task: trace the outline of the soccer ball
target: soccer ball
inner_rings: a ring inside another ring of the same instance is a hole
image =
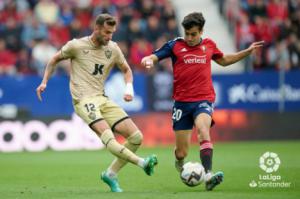
[[[200,184],[204,181],[205,175],[205,170],[201,163],[195,162],[188,162],[183,165],[183,170],[182,170],[180,175],[182,182],[191,187],[196,186]]]

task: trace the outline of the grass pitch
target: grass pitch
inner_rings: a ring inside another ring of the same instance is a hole
[[[152,153],[158,154],[159,163],[153,176],[149,177],[144,174],[143,170],[132,165],[125,167],[119,175],[119,181],[124,191],[123,193],[110,193],[108,187],[99,180],[99,173],[107,167],[113,158],[106,150],[96,151],[85,151],[63,152],[48,151],[39,153],[12,153],[8,154],[0,153],[0,199],[21,198],[35,198],[40,199],[56,198],[66,199],[83,198],[136,199],[140,198],[147,199],[165,199],[169,198],[176,199],[203,198],[207,199],[216,198],[228,199],[237,198],[251,198],[263,199],[276,198],[280,199],[285,198],[300,198],[300,160],[299,156],[300,142],[296,141],[286,142],[251,142],[229,143],[218,143],[214,145],[214,162],[213,167],[215,171],[222,170],[226,176],[224,182],[213,191],[209,192],[205,191],[203,184],[192,188],[187,186],[182,183],[177,172],[174,167],[173,152],[173,147],[144,148],[138,151],[138,155],[145,156]],[[253,181],[270,182],[272,180],[260,180],[258,176],[267,174],[259,168],[259,157],[267,151],[276,152],[282,162],[278,170],[271,175],[281,179],[273,182],[285,182],[290,183],[289,187],[282,188],[280,187],[260,187],[250,188],[249,183]],[[187,160],[198,160],[198,146],[192,146]]]

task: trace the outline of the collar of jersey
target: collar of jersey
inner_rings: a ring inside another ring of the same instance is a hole
[[[192,48],[198,46],[202,44],[203,39],[201,37],[199,43],[193,46],[188,46]]]

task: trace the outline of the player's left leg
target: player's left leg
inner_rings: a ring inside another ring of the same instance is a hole
[[[130,118],[125,117],[117,122],[113,125],[112,126],[112,130],[126,138],[126,143],[125,141],[124,146],[128,149],[133,152],[136,152],[142,143],[143,137],[142,133],[140,131]],[[106,171],[102,173],[102,176],[107,176],[106,179],[108,182],[105,181],[105,178],[102,178],[104,182],[106,182],[111,188],[113,187],[117,187],[115,192],[122,192],[122,189],[121,189],[117,180],[117,173],[129,162],[125,160],[120,158],[116,158],[107,169]],[[146,158],[145,157],[145,162],[143,168],[146,174],[151,176],[154,172],[154,167],[157,163],[157,159],[155,155],[151,155]],[[112,183],[110,182],[115,181]]]
[[[206,173],[206,189],[208,190],[212,190],[212,189],[223,181],[224,176],[223,172],[216,172],[214,175],[212,172],[212,163],[213,149],[213,145],[211,142],[210,133],[210,129],[212,121],[212,120],[211,116],[207,113],[202,113],[198,114],[195,120],[195,125],[197,129],[198,134],[198,138],[200,145],[200,157],[202,164],[205,169]]]
[[[115,125],[114,124],[113,130],[126,138],[126,141],[124,145],[125,146],[133,152],[136,152],[137,150],[140,146],[142,144],[143,136],[141,132],[130,118],[126,118],[120,122]],[[154,172],[154,166],[158,164],[157,160],[156,155],[151,155],[146,158],[145,159],[145,165],[143,169],[147,175],[152,175]],[[118,158],[111,164],[111,168],[117,172],[128,162],[122,159]]]
[[[205,169],[206,173],[211,171],[212,169],[212,164],[213,148],[213,144],[211,143],[210,132],[210,128],[212,120],[211,116],[206,113],[201,113],[196,117],[195,121],[195,125],[197,130],[198,139],[200,144],[200,158],[203,165]]]
[[[142,133],[140,131],[130,118],[128,118],[115,125],[113,131],[123,136],[126,140],[124,144],[124,146],[133,152],[136,152],[142,143],[143,137]],[[127,163],[128,162],[124,160],[119,158],[116,158],[111,164],[108,169],[109,170],[113,173],[116,174],[120,171],[122,167],[124,167]]]

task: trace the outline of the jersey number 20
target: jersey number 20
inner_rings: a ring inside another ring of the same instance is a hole
[[[173,110],[172,119],[178,121],[181,119],[182,115],[182,110],[180,109],[173,108]]]

